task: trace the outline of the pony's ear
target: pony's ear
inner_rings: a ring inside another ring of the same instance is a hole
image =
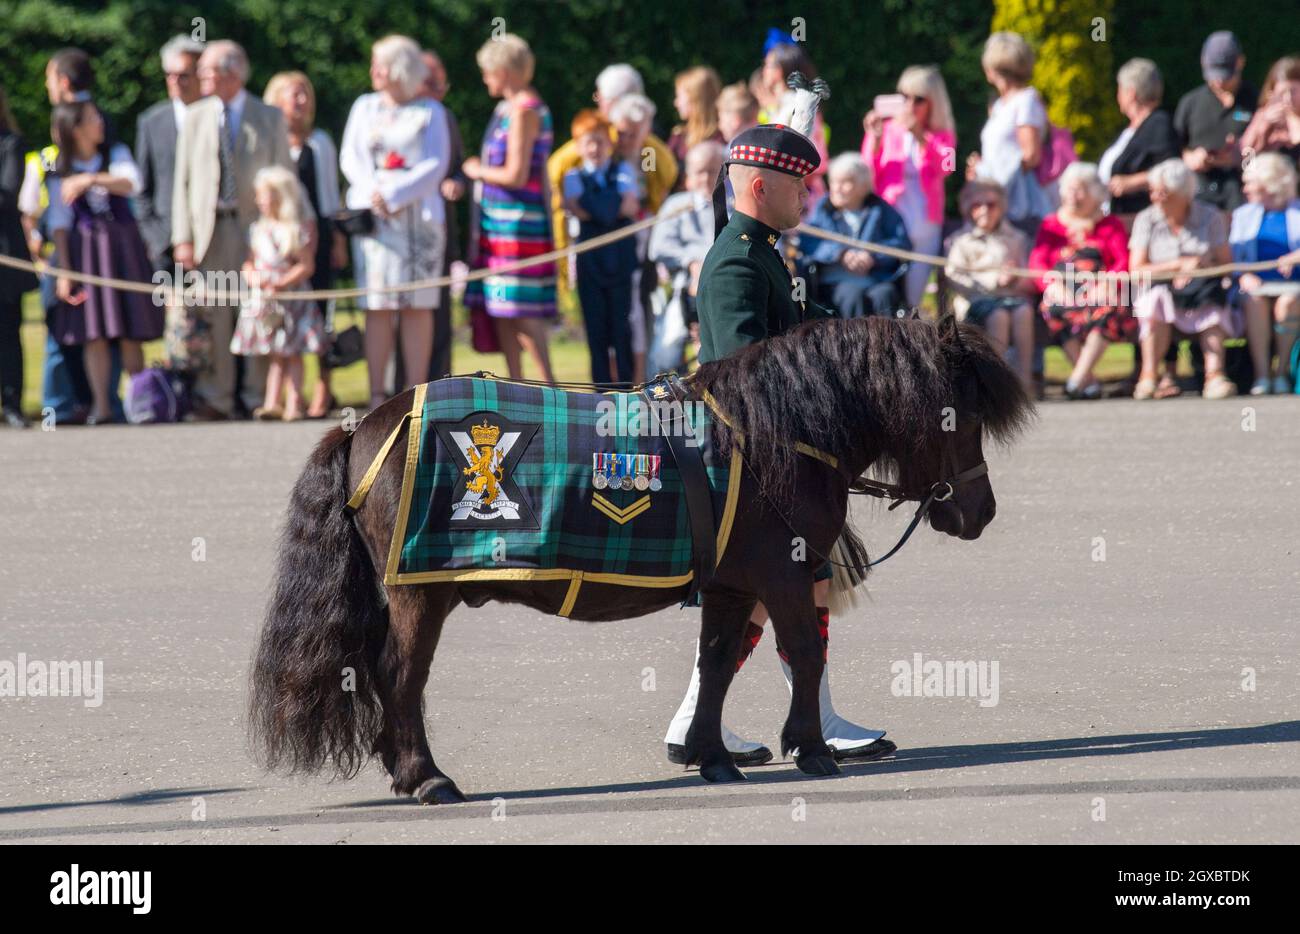
[[[942,343],[957,347],[961,346],[961,340],[958,322],[955,315],[949,312],[942,315],[937,323]]]

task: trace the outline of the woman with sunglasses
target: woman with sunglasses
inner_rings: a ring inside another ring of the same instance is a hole
[[[954,121],[945,82],[936,66],[911,66],[902,73],[896,87],[902,103],[895,112],[883,113],[874,108],[864,116],[865,135],[861,156],[873,169],[877,193],[902,216],[909,238],[917,252],[935,256],[941,247],[946,177],[954,171],[956,163]],[[932,268],[928,263],[911,263],[905,281],[906,302],[911,308],[919,305]]]
[[[984,328],[996,348],[1003,353],[1014,348],[1016,369],[1027,392],[1037,394],[1032,379],[1034,341],[1033,288],[1031,283],[1014,275],[1012,269],[1027,265],[1028,240],[1005,219],[1006,191],[996,182],[977,179],[967,183],[961,192],[959,202],[965,224],[953,238],[948,255],[947,279],[953,309],[958,319]]]

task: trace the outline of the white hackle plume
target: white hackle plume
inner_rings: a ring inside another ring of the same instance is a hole
[[[791,90],[791,94],[786,95],[777,121],[810,138],[813,136],[814,119],[821,101],[830,98],[829,86],[819,77],[810,83],[800,71],[794,71],[787,77],[787,85]]]

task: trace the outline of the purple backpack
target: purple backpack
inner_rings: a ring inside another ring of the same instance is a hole
[[[169,423],[180,421],[189,411],[189,392],[185,379],[178,373],[160,368],[150,368],[132,376],[129,382],[124,407],[126,418],[130,424]]]

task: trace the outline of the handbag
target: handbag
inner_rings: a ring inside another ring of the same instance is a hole
[[[1007,187],[1006,204],[1006,216],[1012,223],[1033,221],[1035,225],[1054,211],[1052,199],[1046,191],[1033,170],[1027,170],[1022,166],[1016,170]]]
[[[500,352],[501,348],[494,323],[487,312],[482,280],[472,280],[466,284],[463,302],[469,312],[471,331],[471,344],[474,351],[481,353],[493,353]]]
[[[373,234],[375,227],[374,212],[368,208],[361,209],[348,209],[342,210],[333,215],[332,221],[343,233],[349,236],[367,236]]]
[[[1045,132],[1040,161],[1035,170],[1036,177],[1040,184],[1045,186],[1058,179],[1068,165],[1078,160],[1073,137],[1068,129],[1049,123]]]
[[[1208,305],[1222,306],[1226,304],[1227,294],[1222,282],[1222,278],[1204,278],[1194,280],[1179,289],[1169,286],[1176,309],[1186,310],[1195,309]]]
[[[352,325],[343,331],[332,335],[329,347],[324,355],[324,360],[327,367],[331,369],[339,369],[355,363],[364,358],[364,337],[358,326]]]

